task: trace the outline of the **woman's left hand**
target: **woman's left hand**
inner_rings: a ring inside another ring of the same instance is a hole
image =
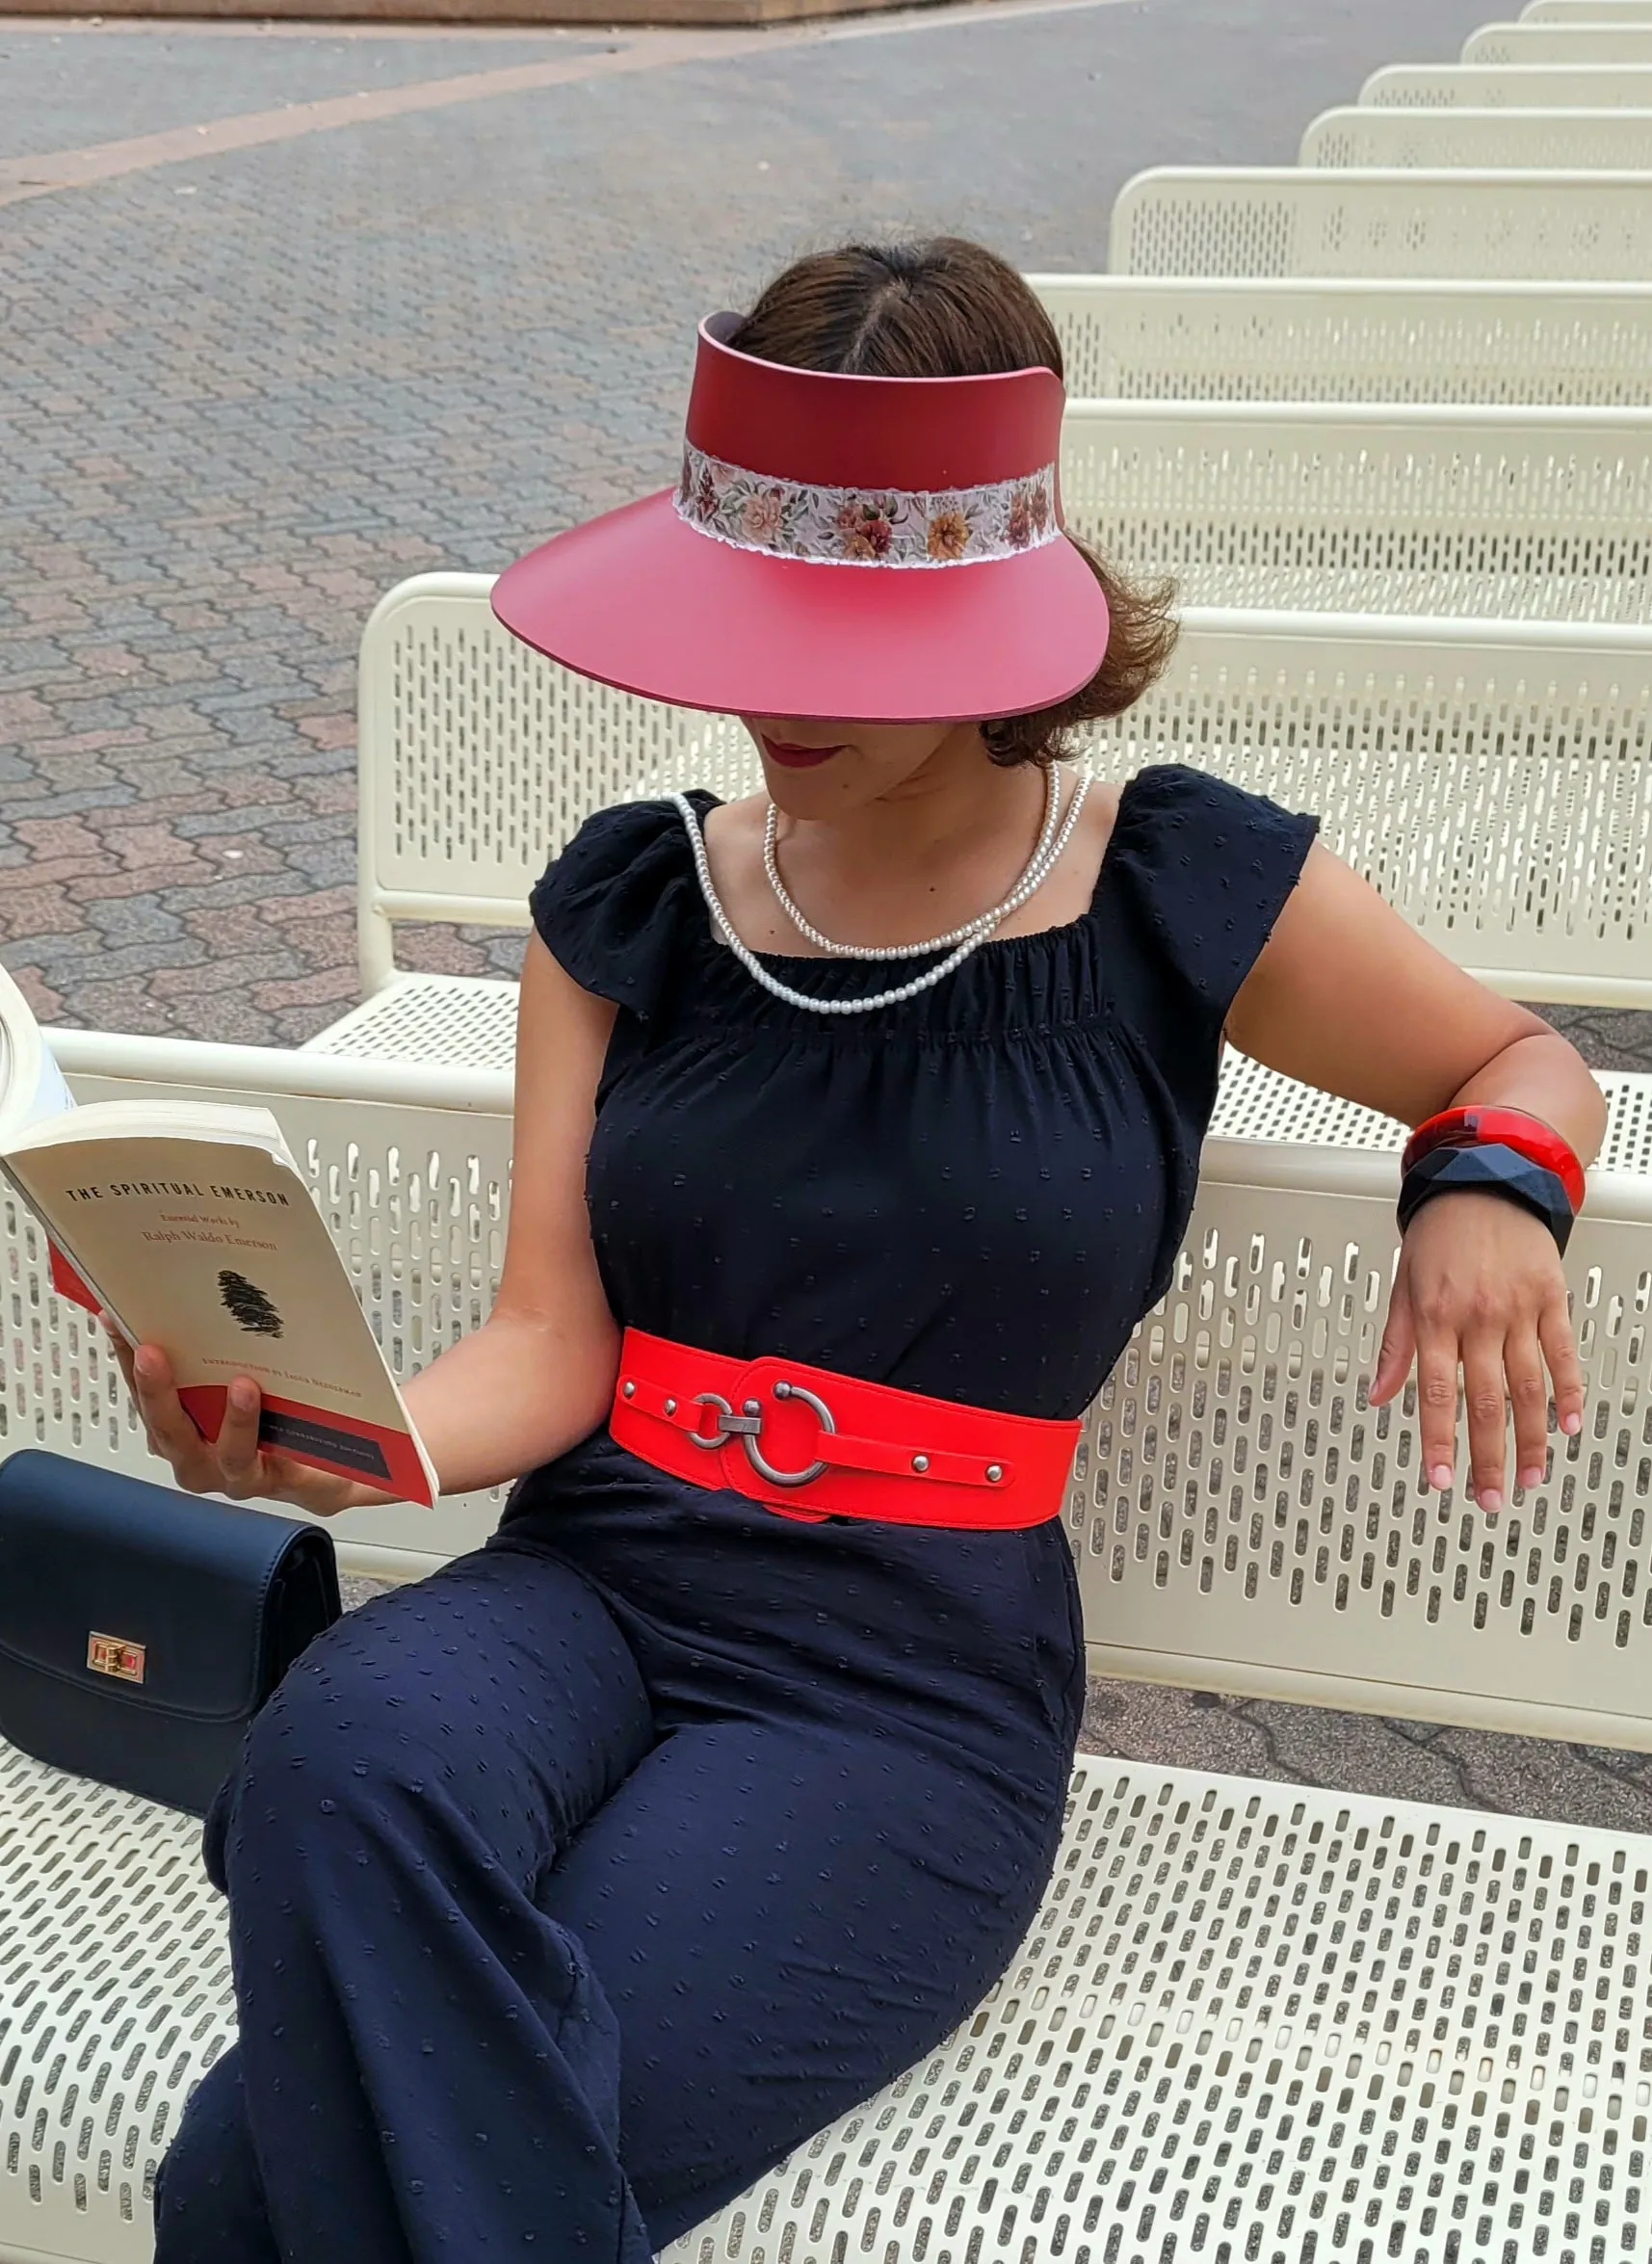
[[[1439,1196],[1422,1207],[1404,1235],[1383,1339],[1369,1397],[1377,1406],[1400,1394],[1416,1361],[1423,1466],[1430,1486],[1445,1491],[1455,1479],[1459,1368],[1469,1434],[1469,1490],[1488,1515],[1504,1508],[1508,1410],[1514,1415],[1516,1482],[1524,1488],[1542,1483],[1547,1467],[1550,1387],[1561,1432],[1573,1436],[1582,1429],[1585,1396],[1560,1261],[1552,1235],[1536,1218],[1499,1196],[1461,1191]]]

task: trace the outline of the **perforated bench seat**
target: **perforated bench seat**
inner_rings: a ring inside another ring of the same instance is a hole
[[[511,1068],[514,1055],[518,987],[513,981],[429,974],[401,975],[313,1039],[302,1051],[464,1068]]]
[[[150,2198],[155,2163],[175,2131],[185,2096],[234,2034],[234,2007],[222,1904],[200,1867],[200,1826],[194,1819],[41,1766],[0,1741],[0,2258],[89,2259],[100,2264],[139,2264],[151,2253]]]
[[[1532,2256],[1602,2264],[1645,2256],[1652,2230],[1646,2150],[1652,2101],[1652,1985],[1645,1949],[1652,1840],[1454,1809],[1086,1756],[1079,1761],[1056,1879],[1019,1956],[977,2014],[927,2062],[800,2150],[749,2193],[667,2252],[672,2264],[1164,2264],[1171,2258],[1318,2264],[1522,2264]],[[230,2041],[234,2018],[221,1906],[200,1872],[194,1823],[0,1751],[0,2256],[139,2264],[149,2255],[149,2185],[191,2085]]]

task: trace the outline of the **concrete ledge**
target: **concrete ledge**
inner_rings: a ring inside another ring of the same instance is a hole
[[[589,26],[735,27],[783,23],[942,4],[942,0],[101,0],[93,13],[104,18],[286,21],[328,23],[421,24],[433,23],[528,27]],[[72,17],[84,23],[89,13],[85,5],[67,5],[65,0],[3,0],[6,16]]]

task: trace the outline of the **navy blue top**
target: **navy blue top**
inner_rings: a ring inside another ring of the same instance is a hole
[[[1225,1014],[1300,872],[1315,824],[1186,767],[1156,766],[1128,782],[1088,912],[1062,928],[986,943],[955,973],[916,998],[855,1017],[814,1015],[764,992],[712,930],[680,813],[667,801],[618,806],[590,819],[533,892],[537,932],[576,983],[620,1007],[600,1084],[587,1191],[596,1255],[619,1322],[734,1356],[778,1356],[964,1403],[1054,1419],[1080,1415],[1167,1281],[1193,1202],[1200,1144],[1214,1102]],[[520,1487],[511,1517],[543,1509],[546,1540],[593,1579],[684,1705],[702,1703],[721,1673],[808,1681],[824,1709],[891,1699],[896,1657],[910,1661],[905,1700],[979,1721],[984,1761],[1043,1724],[1055,1784],[1070,1751],[1082,1661],[1069,1555],[1059,1522],[1020,1535],[984,1535],[780,1520],[741,1497],[694,1489],[635,1461],[601,1434]],[[769,959],[790,987],[826,996],[883,990],[915,970],[859,961]],[[760,1636],[785,1627],[784,1656]]]

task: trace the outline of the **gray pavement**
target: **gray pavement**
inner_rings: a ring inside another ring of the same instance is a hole
[[[385,586],[423,567],[497,568],[537,538],[670,475],[693,321],[711,303],[738,303],[797,250],[847,235],[942,227],[979,234],[1024,267],[1100,266],[1113,195],[1143,164],[1179,161],[1290,162],[1306,120],[1389,60],[1449,61],[1493,0],[1128,0],[1043,14],[966,12],[495,97],[158,167],[0,209],[0,955],[49,1018],[119,1029],[288,1043],[307,1037],[354,999],[353,658],[363,619]],[[639,44],[639,35],[271,33],[0,23],[0,164],[327,98]],[[1652,1769],[1623,1756],[1107,1684],[1092,1692],[1089,1736],[1103,1750],[1638,1826],[1652,1814]],[[513,971],[521,939],[441,933],[419,937],[408,963]],[[1598,1064],[1652,1066],[1647,1017],[1570,1016]]]
[[[429,112],[150,171],[7,208],[0,391],[10,414],[0,512],[0,949],[47,1014],[100,1026],[287,1042],[305,1038],[354,998],[352,661],[362,619],[384,586],[420,566],[495,567],[554,528],[669,476],[692,322],[710,303],[739,301],[797,250],[848,233],[944,226],[975,231],[1028,266],[1099,265],[1112,197],[1131,171],[1157,159],[1287,159],[1305,119],[1393,56],[1447,57],[1486,7],[1470,0],[1130,0],[1047,15],[967,13]],[[1,31],[8,115],[40,116],[82,145],[371,84],[371,68],[405,77],[425,51],[431,77],[570,47],[551,39],[278,38],[43,27]],[[468,971],[514,966],[521,941],[421,935],[408,961]]]
[[[601,34],[499,34],[383,37],[317,29],[297,37],[285,27],[228,32],[201,25],[108,27],[101,37],[55,23],[0,20],[0,158],[46,153],[302,102],[601,47]]]

